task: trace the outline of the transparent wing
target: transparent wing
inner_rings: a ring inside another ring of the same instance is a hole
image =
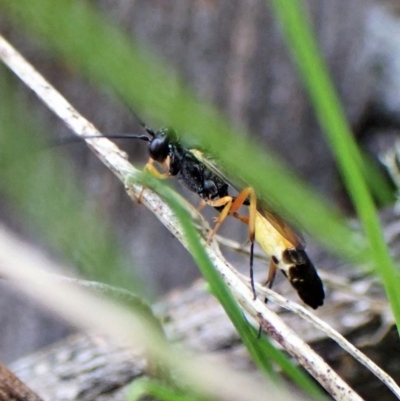
[[[298,249],[304,249],[306,244],[304,239],[301,233],[297,232],[291,227],[271,209],[265,200],[257,199],[257,209],[262,216],[265,217],[278,232]],[[207,166],[212,172],[218,176],[228,184],[239,192],[245,187],[245,185],[236,183],[231,179],[216,161],[206,155],[198,149],[192,149],[190,150],[197,159]]]
[[[243,190],[244,185],[240,185],[232,180],[232,178],[228,176],[224,170],[221,166],[221,163],[216,162],[213,158],[201,151],[197,149],[190,149],[190,152],[201,162],[212,172],[219,177],[225,182],[238,191],[242,188]]]

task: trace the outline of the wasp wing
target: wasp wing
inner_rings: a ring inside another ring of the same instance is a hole
[[[199,149],[190,149],[190,152],[202,163],[213,173],[218,176],[224,181],[232,187],[238,191],[239,191],[245,187],[245,185],[242,185],[235,181],[226,173],[224,169],[221,165],[221,163],[219,163],[213,158]]]
[[[274,212],[268,208],[266,208],[263,201],[261,205],[257,205],[257,209],[261,215],[267,219],[273,227],[297,249],[305,250],[306,243],[301,233],[296,231]]]
[[[301,233],[297,232],[271,209],[266,201],[262,199],[257,199],[257,209],[262,216],[268,220],[273,227],[297,249],[305,249],[305,241]],[[243,183],[239,184],[230,178],[223,168],[213,159],[198,149],[191,149],[192,154],[210,170],[237,191],[240,192],[245,186]]]

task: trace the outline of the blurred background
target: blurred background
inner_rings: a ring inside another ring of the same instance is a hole
[[[237,126],[246,128],[261,146],[272,150],[305,181],[350,216],[352,211],[327,143],[326,143],[271,10],[263,0],[198,0],[194,1],[126,0],[93,2],[105,15],[144,48],[154,53],[179,74],[200,98],[207,100]],[[104,281],[118,283],[117,277],[134,274],[138,287],[145,283],[148,299],[154,299],[173,288],[186,286],[200,275],[189,254],[143,206],[131,202],[120,183],[82,143],[54,146],[73,135],[15,76],[1,64],[4,91],[0,95],[0,109],[5,96],[26,110],[26,115],[16,110],[10,118],[29,125],[32,119],[37,122],[39,143],[34,145],[24,135],[23,124],[14,130],[16,136],[5,138],[0,127],[0,221],[55,259],[84,270],[88,279],[100,265],[113,266],[112,273],[105,273]],[[399,132],[400,122],[400,47],[400,8],[395,1],[341,0],[308,0],[306,4],[320,46],[356,137],[360,145],[377,160],[380,153],[392,145]],[[144,131],[129,110],[110,89],[81,76],[72,66],[62,62],[37,39],[9,20],[6,13],[0,12],[0,31],[67,99],[80,112],[105,134],[138,133]],[[0,360],[8,362],[57,340],[74,330],[37,308],[0,280]],[[128,152],[134,165],[144,165],[148,158],[146,144],[139,141],[118,141],[119,145]],[[19,157],[35,152],[38,162],[33,169],[28,162],[19,173],[22,178],[16,182],[11,150],[20,145]],[[222,231],[244,243],[248,233],[238,222],[227,222]],[[74,230],[77,221],[84,222],[88,241],[77,241],[78,235]],[[199,201],[171,178],[170,184],[197,205]],[[235,264],[247,269],[248,259],[231,254]],[[140,116],[151,128],[159,129],[149,114]],[[51,172],[45,170],[49,159],[56,163]],[[54,177],[54,169],[66,176]],[[208,217],[216,216],[212,210],[207,210]]]

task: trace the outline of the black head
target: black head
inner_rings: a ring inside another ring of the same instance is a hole
[[[171,145],[175,144],[177,141],[177,137],[176,133],[174,129],[170,127],[164,127],[155,133],[152,131],[146,130],[152,137],[149,142],[149,149],[150,157],[154,160],[162,164],[170,154]]]
[[[143,126],[149,136],[145,135],[122,134],[120,135],[88,135],[83,138],[97,138],[101,137],[119,139],[138,139],[143,140],[149,142],[149,153],[151,158],[159,163],[163,163],[171,153],[171,145],[175,145],[177,142],[177,136],[176,132],[173,128],[169,127],[165,127],[156,132],[149,128],[143,124]]]

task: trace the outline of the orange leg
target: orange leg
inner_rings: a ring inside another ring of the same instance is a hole
[[[214,228],[209,237],[207,241],[208,245],[212,239],[223,222],[230,212],[233,200],[234,199],[230,196],[226,196],[216,200],[212,200],[204,201],[209,205],[215,207],[219,207],[223,206],[223,208],[218,217]]]
[[[237,218],[246,223],[249,224],[250,237],[250,241],[254,243],[255,219],[256,205],[252,209],[252,203],[255,199],[254,191],[250,188],[246,188],[241,192],[240,192],[236,198],[230,196],[226,196],[215,200],[211,200],[205,201],[208,205],[215,207],[219,207],[224,206],[218,217],[214,228],[208,239],[207,243],[209,243],[221,225],[228,215],[232,215]],[[243,216],[237,214],[237,212],[244,203],[250,195],[251,200],[250,205],[250,218]]]
[[[257,210],[257,202],[255,193],[252,188],[249,187],[242,190],[235,199],[227,196],[214,201],[207,201],[208,204],[215,207],[224,206],[218,218],[215,226],[206,243],[209,243],[227,216],[231,215],[249,225],[249,240],[251,244],[250,249],[250,277],[254,300],[256,298],[256,294],[254,282],[254,270],[253,272],[255,229],[255,222]],[[249,217],[237,214],[237,212],[249,197],[250,198]]]
[[[253,294],[253,299],[256,300],[256,294],[254,280],[254,273],[253,269],[254,261],[254,251],[255,229],[255,222],[257,210],[257,201],[255,193],[252,188],[248,187],[248,188],[243,189],[234,202],[231,208],[231,214],[235,217],[249,226],[250,255],[250,276],[251,286]],[[243,205],[247,198],[250,198],[249,216],[243,216],[238,214],[237,210]]]
[[[257,209],[257,201],[256,196],[254,191],[251,187],[247,187],[241,191],[235,199],[230,210],[230,214],[236,218],[249,225],[249,238],[251,242],[254,242],[255,232],[255,221]],[[240,215],[237,212],[239,209],[245,202],[250,197],[249,217]]]
[[[144,166],[143,171],[144,172],[148,172],[153,176],[159,179],[165,179],[169,177],[169,173],[160,173],[156,168],[154,165],[154,160],[150,158],[147,164]],[[138,198],[138,203],[141,203],[141,199],[144,188],[143,188]]]
[[[276,263],[272,260],[271,260],[269,268],[268,275],[266,282],[263,284],[266,286],[270,289],[272,286],[276,275],[277,267]],[[262,330],[262,326],[260,325],[259,327],[257,339],[259,339],[261,336]],[[266,305],[268,301],[268,299],[269,298],[265,297],[264,301]]]
[[[264,286],[267,286],[267,288],[271,289],[275,279],[277,268],[277,267],[276,263],[272,260],[271,260],[269,268],[268,275],[266,282],[265,281]],[[267,296],[264,300],[265,304],[267,304],[268,300]]]
[[[240,215],[237,213],[233,213],[232,216],[241,221],[245,224],[249,225],[249,216],[241,215]]]
[[[266,286],[271,289],[275,279],[277,268],[277,267],[276,263],[272,260],[271,260],[269,268],[268,275],[266,282],[265,281],[264,286]]]
[[[207,204],[208,203],[204,200],[201,200],[201,201],[198,207],[197,206],[197,211],[200,212],[201,212],[201,211]]]
[[[153,159],[150,159],[143,169],[144,173],[146,171],[153,175],[155,177],[160,179],[164,179],[169,177],[170,176],[169,173],[160,173],[156,168],[154,165],[154,163]]]

